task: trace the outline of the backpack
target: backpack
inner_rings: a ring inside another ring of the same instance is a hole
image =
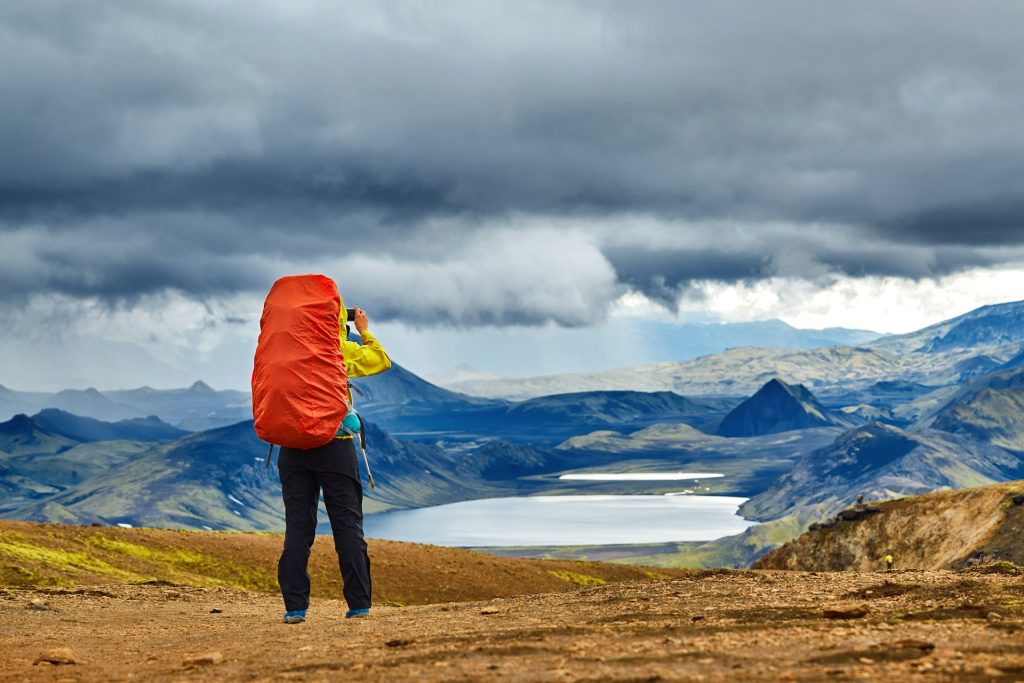
[[[348,409],[349,396],[346,369],[339,342],[340,297],[335,282],[324,275],[298,275],[283,277],[276,281],[267,295],[263,310],[252,378],[252,400],[255,431],[260,438],[270,443],[297,449],[310,449],[327,444],[333,439]]]

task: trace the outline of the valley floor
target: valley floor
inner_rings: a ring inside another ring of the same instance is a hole
[[[19,588],[0,591],[0,681],[97,681],[366,680],[506,680],[511,681],[638,680],[900,680],[913,672],[913,680],[987,681],[1024,679],[1024,576],[969,570],[963,572],[815,573],[719,570],[694,572],[662,581],[608,583],[566,592],[409,607],[375,607],[372,619],[343,621],[344,604],[332,599],[315,599],[306,624],[290,626],[279,623],[281,608],[278,596],[220,588],[167,585],[97,585],[80,588]],[[58,665],[33,662],[46,657],[75,659],[75,663]]]

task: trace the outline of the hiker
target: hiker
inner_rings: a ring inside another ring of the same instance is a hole
[[[286,515],[286,528],[283,551],[278,564],[278,579],[285,605],[284,622],[292,624],[304,622],[309,603],[310,579],[307,569],[310,551],[315,539],[318,503],[321,489],[332,530],[341,573],[344,582],[343,593],[348,606],[346,618],[369,617],[371,597],[370,563],[363,534],[362,489],[354,435],[361,432],[361,422],[356,412],[350,408],[336,436],[325,445],[305,450],[282,447],[279,454],[278,466]],[[367,316],[363,310],[355,307],[353,323],[361,338],[361,344],[348,340],[347,312],[342,303],[338,327],[339,341],[348,377],[364,377],[389,370],[391,362],[383,348],[369,331]],[[353,406],[350,388],[348,405]]]

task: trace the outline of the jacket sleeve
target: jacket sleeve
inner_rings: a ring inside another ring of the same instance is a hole
[[[348,377],[363,377],[378,374],[387,370],[391,367],[391,361],[384,349],[376,339],[368,330],[361,334],[362,345],[342,338],[340,341],[341,349],[345,361]]]

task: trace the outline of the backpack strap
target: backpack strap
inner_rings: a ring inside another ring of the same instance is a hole
[[[266,457],[265,466],[265,470],[270,468],[269,467],[274,447],[274,443],[271,443]]]

